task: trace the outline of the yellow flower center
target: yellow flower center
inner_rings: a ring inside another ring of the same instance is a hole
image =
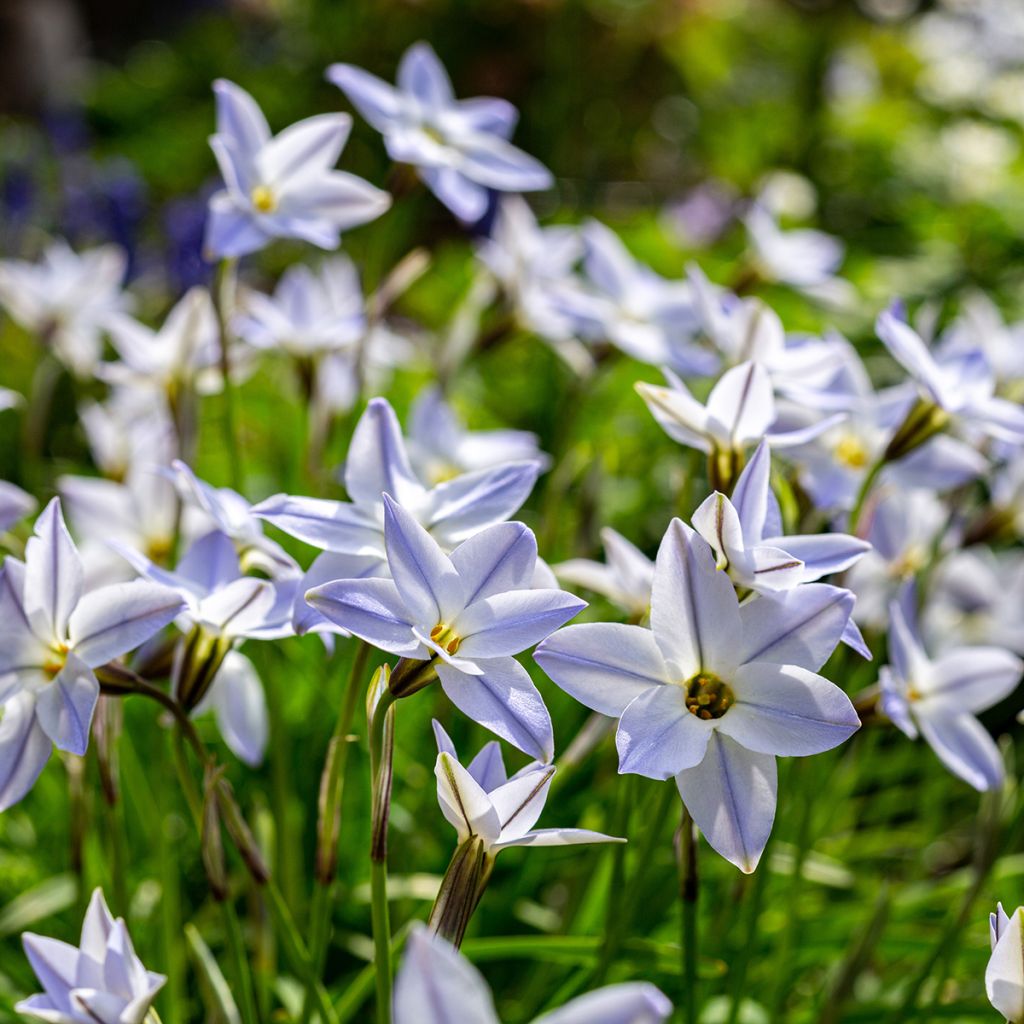
[[[891,570],[892,576],[899,579],[905,579],[916,575],[928,563],[928,553],[921,545],[911,545],[898,559],[892,563]]]
[[[734,693],[729,686],[712,673],[700,672],[689,679],[684,686],[686,707],[690,713],[704,720],[720,719],[736,701]]]
[[[452,631],[451,627],[443,623],[439,623],[431,630],[430,637],[437,645],[441,647],[451,655],[455,655],[458,650],[461,643],[461,638]]]
[[[845,434],[834,447],[834,455],[839,462],[848,467],[855,469],[860,469],[867,466],[869,459],[869,454],[863,442],[853,434]]]
[[[271,189],[264,185],[256,185],[251,192],[251,200],[253,205],[256,210],[262,213],[271,213],[277,208],[277,201]]]

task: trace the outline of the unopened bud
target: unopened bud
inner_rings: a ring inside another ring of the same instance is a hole
[[[173,676],[174,690],[179,701],[186,711],[191,712],[201,701],[206,694],[232,645],[230,640],[220,635],[205,630],[202,626],[196,625],[179,644],[175,657]]]

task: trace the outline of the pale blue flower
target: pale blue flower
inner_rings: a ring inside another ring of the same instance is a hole
[[[0,727],[0,810],[20,800],[35,781],[49,757],[51,745],[81,756],[87,749],[91,721],[101,688],[93,670],[137,647],[174,619],[184,605],[172,589],[142,581],[120,583],[85,591],[82,561],[65,525],[59,499],[53,499],[44,509],[26,546],[24,562],[8,556],[0,574],[0,703],[4,709]]]
[[[271,297],[256,291],[247,293],[242,302],[242,312],[235,318],[234,326],[239,336],[250,345],[260,350],[284,352],[296,358],[311,359],[328,352],[351,349],[366,333],[365,302],[355,266],[347,256],[336,256],[324,261],[317,272],[304,265],[294,265],[284,272]]]
[[[16,260],[0,260],[0,302],[13,319],[53,351],[57,358],[78,376],[85,377],[92,373],[102,353],[102,331],[109,317],[126,309],[131,300],[122,290],[127,263],[126,253],[119,246],[109,245],[76,253],[62,240],[55,240],[45,251],[38,263]]]
[[[485,97],[456,101],[449,78],[432,47],[420,41],[406,51],[397,70],[397,88],[359,68],[341,62],[328,68],[327,78],[340,88],[368,123],[383,135],[388,154],[394,161],[415,166],[426,185],[461,220],[474,223],[482,218],[488,207],[488,190],[517,193],[546,189],[554,182],[547,168],[508,142],[518,118],[515,108],[505,100]]]
[[[757,362],[744,362],[726,371],[712,389],[705,405],[696,400],[681,379],[667,371],[668,388],[638,381],[636,388],[662,429],[677,442],[710,454],[719,453],[740,458],[749,447],[767,438],[775,448],[805,443],[846,417],[842,413],[823,418],[807,426],[792,430],[775,431],[777,412],[771,379],[765,367]]]
[[[100,364],[96,376],[113,385],[128,388],[173,406],[183,400],[183,394],[195,390],[210,393],[221,388],[219,334],[212,300],[206,288],[194,287],[183,296],[167,315],[161,327],[155,330],[124,314],[111,317],[108,322],[110,338],[120,358],[119,362]]]
[[[556,576],[563,582],[598,593],[625,612],[632,620],[639,622],[648,616],[655,569],[655,563],[623,536],[608,526],[600,531],[607,561],[602,563],[586,559],[573,559],[551,566]]]
[[[1009,916],[1004,910],[1002,904],[998,904],[996,912],[990,915],[991,956],[985,972],[986,993],[993,1006],[1009,1024],[1022,1024],[1024,1020],[1024,907],[1019,907]]]
[[[618,718],[619,771],[660,779],[675,777],[683,801],[713,848],[744,871],[754,871],[770,832],[776,805],[776,757],[817,754],[843,743],[859,726],[859,717],[844,692],[817,673],[839,642],[850,616],[853,596],[837,588],[811,583],[771,597],[762,596],[741,605],[730,579],[716,568],[714,552],[702,538],[679,520],[673,520],[658,552],[651,607],[651,628],[611,623],[580,624],[563,629],[540,645],[534,657],[561,688],[595,711]]]
[[[377,218],[390,207],[391,196],[353,175],[333,169],[351,129],[351,118],[344,114],[324,114],[301,120],[273,137],[263,114],[253,98],[236,84],[221,79],[213,84],[217,103],[217,132],[209,139],[226,185],[210,198],[205,248],[211,258],[235,258],[262,249],[274,238],[299,238],[325,249],[338,248],[340,232]]]
[[[845,247],[839,239],[822,231],[806,228],[783,230],[767,208],[762,203],[754,203],[744,218],[757,269],[765,279],[786,284],[830,305],[848,307],[856,301],[856,292],[851,284],[836,275],[843,260]]]
[[[684,376],[712,375],[720,365],[716,354],[693,342],[698,322],[693,293],[688,282],[668,280],[633,258],[617,235],[603,224],[591,220],[581,229],[586,248],[584,264],[590,290],[563,293],[561,303],[578,323],[581,331],[593,340],[606,340],[629,356],[647,364],[665,367]]]
[[[552,720],[527,671],[512,657],[539,642],[585,607],[585,602],[557,589],[533,589],[537,558],[536,541],[531,531],[519,523],[503,523],[477,532],[448,555],[406,509],[385,495],[385,540],[391,579],[341,580],[312,589],[306,598],[322,615],[380,649],[407,659],[429,661],[449,698],[464,713],[535,758],[547,763],[553,755]]]
[[[428,387],[419,394],[410,411],[407,445],[412,464],[419,477],[433,485],[467,472],[488,469],[518,461],[534,461],[546,469],[551,459],[540,450],[537,435],[527,431],[505,429],[487,430],[468,430],[437,387]]]
[[[881,313],[876,322],[876,332],[891,354],[911,376],[926,397],[945,413],[968,428],[973,428],[990,437],[1016,445],[1024,444],[1024,406],[995,395],[995,377],[984,352],[978,348],[947,353],[933,352],[918,333],[901,317],[899,307]]]
[[[312,546],[335,553],[377,557],[383,563],[385,558],[383,493],[387,492],[432,535],[444,549],[449,550],[483,528],[503,521],[516,512],[529,494],[542,466],[536,459],[517,461],[457,476],[428,488],[414,472],[398,420],[390,404],[381,397],[370,401],[353,434],[344,471],[344,483],[350,499],[349,503],[297,496],[275,495],[253,507],[253,514]]]
[[[422,925],[416,924],[410,932],[402,965],[396,980],[394,998],[394,1024],[500,1024],[486,981],[466,957],[445,940],[432,934]],[[603,988],[574,999],[561,1008],[541,1015],[532,1024],[664,1024],[672,1010],[671,1002],[654,986],[647,983],[624,983]]]
[[[47,937],[25,932],[22,938],[25,953],[45,992],[18,1002],[14,1009],[19,1013],[51,1024],[143,1024],[157,994],[167,980],[165,976],[146,970],[135,951],[124,920],[111,915],[100,889],[95,889],[88,906],[78,947]]]
[[[930,659],[898,601],[890,604],[889,663],[880,673],[881,709],[912,740],[922,735],[949,770],[980,791],[1001,787],[1005,772],[997,745],[975,716],[1001,701],[1016,689],[1024,669],[1024,662],[1010,651],[994,647],[971,646],[948,650],[934,659]]]
[[[504,849],[522,846],[559,846],[626,841],[606,834],[578,828],[534,828],[545,806],[551,782],[556,772],[555,766],[533,762],[508,778],[499,743],[493,741],[485,745],[466,768],[460,763],[452,741],[441,725],[435,720],[433,725],[439,751],[435,767],[438,800],[444,816],[456,831],[459,843],[475,837],[482,842],[484,855],[491,859]]]
[[[740,588],[770,592],[789,589],[850,568],[872,547],[867,541],[842,533],[783,536],[781,516],[777,501],[770,488],[771,456],[768,442],[762,441],[755,454],[739,476],[731,499],[716,491],[693,514],[692,525],[715,551],[719,565]]]

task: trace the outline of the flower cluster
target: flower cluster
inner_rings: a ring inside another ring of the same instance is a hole
[[[687,1022],[696,1022],[697,835],[741,873],[755,872],[770,842],[780,797],[777,758],[820,756],[828,772],[870,725],[895,745],[922,737],[952,774],[978,791],[1000,790],[1009,775],[997,717],[979,718],[1015,693],[1024,671],[1024,405],[1019,338],[977,300],[939,331],[925,309],[913,319],[898,299],[875,316],[874,339],[795,333],[751,286],[768,281],[832,312],[865,302],[840,274],[844,244],[819,230],[783,228],[762,194],[741,211],[750,249],[732,288],[715,285],[697,264],[669,278],[647,265],[603,222],[541,225],[522,194],[551,188],[553,174],[511,142],[518,114],[505,99],[458,99],[436,53],[421,42],[401,57],[395,86],[352,64],[332,64],[326,75],[383,140],[388,156],[477,234],[466,293],[443,328],[414,327],[395,310],[431,262],[416,248],[376,282],[346,253],[288,266],[271,288],[243,262],[281,238],[335,251],[343,233],[388,215],[393,196],[336,166],[353,122],[346,113],[317,114],[273,134],[255,98],[234,83],[218,80],[212,150],[224,185],[210,196],[204,248],[219,265],[217,287],[185,290],[156,327],[129,314],[146,306],[123,287],[124,254],[52,243],[39,262],[0,261],[0,304],[38,342],[40,365],[68,381],[95,473],[62,472],[31,529],[38,495],[0,481],[0,811],[25,799],[57,746],[81,786],[88,751],[114,808],[121,701],[152,700],[177,738],[176,761],[213,902],[222,907],[232,986],[204,944],[196,953],[225,1019],[255,1024],[268,1005],[257,1011],[225,833],[274,917],[303,989],[302,1021],[339,1016],[324,985],[349,751],[363,692],[370,781],[370,897],[379,1024],[498,1023],[488,986],[459,949],[504,850],[610,843],[614,883],[622,889],[633,799],[607,828],[535,828],[553,787],[585,759],[653,781],[678,809]],[[627,398],[680,485],[659,507],[660,480],[640,479],[646,517],[632,523],[586,491],[600,444],[568,452],[574,408],[557,409],[558,431],[497,422],[457,394],[479,352],[536,336],[566,362],[575,403],[601,396],[606,364],[625,369]],[[274,763],[275,827],[254,829],[199,716],[211,710],[238,772],[259,767],[278,727],[264,688],[293,682],[269,677],[259,646],[351,658],[352,677],[337,709],[324,688],[318,707],[338,719],[323,757],[309,935],[303,937],[275,880],[292,839],[287,772]],[[20,1013],[56,1023],[144,1024],[166,979],[146,970],[98,890],[86,911],[80,948],[26,933],[25,952],[45,992],[17,1004]],[[433,767],[441,813],[457,837],[425,924],[411,923],[395,985],[387,878],[391,799],[425,775],[395,772],[395,753],[417,750],[404,708],[438,695]],[[613,912],[601,948],[580,944],[588,970],[563,990],[576,997],[535,1024],[661,1024],[673,1007],[649,980],[601,986],[623,941]],[[235,418],[253,380],[283,364],[293,369],[308,449],[285,474],[244,474],[253,447]],[[1023,909],[1009,915],[993,914],[987,995],[1008,1021],[1024,1022]],[[451,737],[479,726],[495,736],[463,767]],[[210,483],[221,444],[232,486]],[[2,390],[3,415],[20,415],[21,395]],[[206,436],[214,403],[225,430],[221,443]],[[501,743],[529,759],[510,775]],[[561,726],[586,713],[592,715],[567,743]],[[348,444],[337,480],[329,475],[338,442]],[[574,529],[570,549],[558,550],[561,519]],[[34,395],[32,416],[46,421],[46,403]],[[297,1000],[282,980],[282,1014]],[[580,813],[604,824],[607,807]],[[276,829],[277,857],[262,849]]]

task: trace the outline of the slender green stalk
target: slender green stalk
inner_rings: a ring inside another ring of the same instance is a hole
[[[393,718],[391,711],[395,699],[386,687],[381,692],[370,719],[369,740],[373,809],[371,827],[371,912],[376,980],[376,1011],[378,1024],[391,1024],[391,992],[392,988],[390,922],[387,894],[387,829],[390,800],[391,770],[391,747],[388,724]]]
[[[682,1007],[684,1024],[697,1024],[697,1005],[698,913],[699,881],[697,862],[697,836],[692,817],[684,805],[680,830],[679,863],[679,876],[681,911],[682,968],[681,975],[682,986],[680,1003]]]
[[[361,688],[358,682],[365,669],[371,648],[364,642],[358,640],[341,703],[341,708],[332,737],[321,783],[314,891],[312,895],[309,950],[316,978],[322,977],[330,930],[330,923],[335,890],[338,839],[341,825],[345,772],[350,744],[346,741],[352,725]],[[306,989],[300,1021],[304,1024],[309,1021],[316,996],[311,983]]]
[[[243,1024],[257,1024],[258,1020],[254,995],[252,977],[240,924],[233,902],[229,897],[221,902],[229,953],[232,961],[236,988],[235,994]]]
[[[237,433],[234,389],[231,379],[230,350],[230,315],[234,297],[236,260],[225,258],[220,261],[217,268],[213,292],[218,328],[220,352],[220,366],[223,379],[223,404],[224,412],[223,423],[225,450],[229,457],[229,472],[233,489],[242,491],[244,475]]]
[[[730,1000],[729,1013],[726,1024],[737,1024],[745,993],[747,970],[756,941],[761,908],[768,873],[767,846],[762,856],[762,867],[754,873],[748,897],[746,931],[742,944],[738,949],[731,968]]]
[[[864,479],[858,492],[853,506],[850,512],[848,523],[848,531],[856,535],[866,502],[880,473],[886,464],[885,458],[879,458],[872,466]]]
[[[623,904],[625,893],[625,870],[627,843],[618,843],[611,847],[612,867],[606,909],[604,933],[600,959],[591,981],[594,986],[602,984],[622,938]],[[636,794],[636,786],[632,776],[627,775],[619,780],[618,797],[610,835],[628,836],[630,813]]]
[[[268,717],[271,724],[271,736],[268,745],[271,779],[270,796],[275,824],[275,876],[291,906],[296,907],[300,903],[297,873],[293,855],[296,846],[290,826],[289,774],[290,770],[290,746],[285,728],[286,720],[281,704],[281,689],[272,680],[264,687],[268,708]]]

